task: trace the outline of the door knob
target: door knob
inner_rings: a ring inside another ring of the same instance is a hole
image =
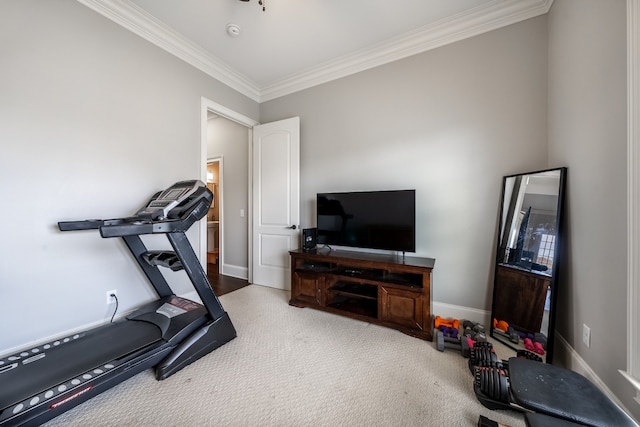
[[[289,229],[296,230],[297,228],[297,226],[296,225],[292,225],[288,227]]]

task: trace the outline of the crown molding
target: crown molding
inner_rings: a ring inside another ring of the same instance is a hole
[[[76,0],[79,2],[170,53],[257,102],[264,102],[375,67],[449,44],[547,13],[554,0],[494,0],[484,5],[420,28],[404,35],[385,42],[336,59],[261,87],[158,20],[128,0]]]
[[[235,90],[257,102],[260,102],[260,91],[257,84],[243,75],[235,71],[223,62],[171,28],[161,22],[133,3],[127,0],[76,0],[79,2],[148,41],[154,44]]]
[[[399,37],[339,58],[273,83],[261,89],[261,102],[267,101],[388,63],[449,44],[547,13],[551,6],[553,0],[498,0],[474,9],[423,27]]]

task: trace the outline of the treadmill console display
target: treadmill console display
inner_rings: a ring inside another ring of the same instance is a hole
[[[201,187],[205,187],[203,181],[194,180],[192,181],[182,181],[175,184],[165,190],[156,198],[149,203],[145,208],[138,212],[137,216],[148,218],[154,220],[167,218],[170,211],[187,199]]]

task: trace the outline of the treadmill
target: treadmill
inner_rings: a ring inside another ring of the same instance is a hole
[[[139,307],[125,318],[16,352],[0,359],[0,426],[37,426],[51,419],[146,369],[155,368],[156,379],[162,380],[236,337],[235,329],[210,285],[207,276],[185,234],[195,222],[206,216],[213,199],[212,193],[200,180],[179,182],[153,196],[149,203],[132,217],[106,220],[90,220],[58,222],[59,231],[98,230],[103,238],[121,237],[158,295],[158,299]],[[175,296],[159,268],[186,272],[203,304]],[[140,236],[149,234],[165,234],[174,251],[148,251]]]

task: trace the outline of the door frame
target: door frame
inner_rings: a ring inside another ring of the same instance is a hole
[[[248,164],[247,212],[248,218],[252,218],[252,190],[251,186],[252,180],[252,128],[260,123],[244,115],[232,110],[205,97],[201,97],[201,139],[200,162],[200,179],[206,183],[206,178],[208,157],[207,153],[208,111],[246,127],[247,128]],[[200,221],[199,232],[199,257],[201,263],[206,272],[207,252],[207,225],[206,221]],[[252,265],[252,239],[253,229],[252,222],[248,220],[248,240],[247,244],[248,256],[248,280],[251,284],[253,278]],[[222,274],[223,262],[223,241],[220,244],[220,271]],[[219,229],[221,240],[224,235],[224,231],[225,223],[223,222]]]

